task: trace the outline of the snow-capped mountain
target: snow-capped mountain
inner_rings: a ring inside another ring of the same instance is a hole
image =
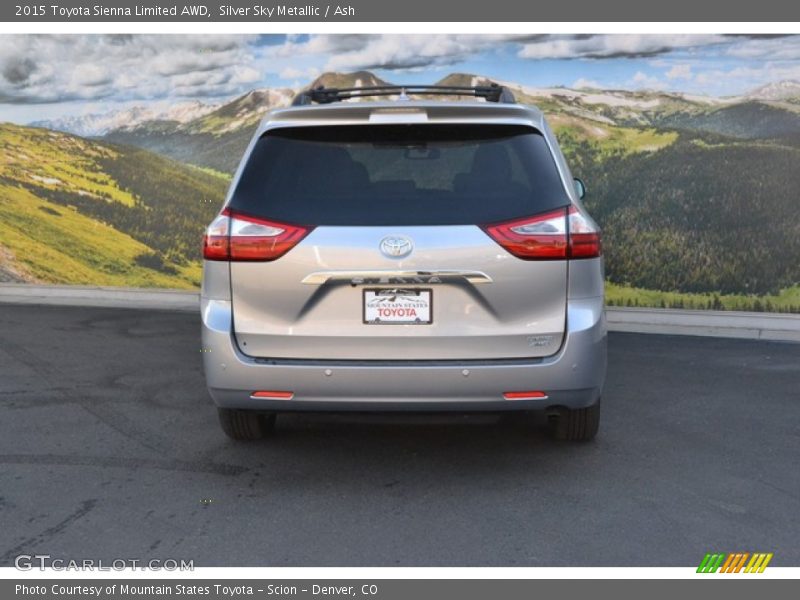
[[[199,117],[182,122],[153,119],[143,120],[136,124],[130,124],[126,127],[112,129],[104,135],[104,139],[116,143],[138,146],[170,157],[180,161],[203,166],[208,166],[223,172],[233,172],[255,128],[267,110],[288,105],[295,94],[294,90],[287,88],[264,88],[250,91],[219,106]]]
[[[295,90],[287,88],[265,88],[252,90],[207,112],[201,116],[189,119],[177,127],[177,130],[193,133],[210,133],[219,134],[236,131],[242,128],[254,126],[270,108],[288,106],[295,94]],[[140,128],[135,126],[126,128],[130,130]],[[147,123],[142,121],[141,126],[146,127]]]
[[[785,81],[773,82],[757,88],[746,94],[747,99],[752,99],[772,101],[778,101],[796,98],[800,98],[800,82],[792,80],[783,80]]]
[[[533,87],[471,73],[451,73],[436,83],[440,85],[463,86],[488,85],[493,81],[509,87],[519,102],[541,106],[557,127],[577,129],[584,135],[611,136],[610,127],[652,128],[707,133],[742,139],[767,139],[800,133],[800,110],[792,99],[800,90],[799,82],[780,82],[754,90],[761,98],[748,96],[714,97],[667,91],[645,90],[601,89],[586,85],[567,87]],[[141,147],[189,163],[210,167],[223,172],[233,172],[257,124],[267,110],[288,105],[297,91],[289,88],[261,88],[231,99],[199,117],[182,122],[153,119],[127,122],[125,126],[110,129],[104,136],[109,141]],[[327,72],[308,85],[312,88],[319,86],[344,88],[381,85],[387,83],[367,70],[353,73]],[[789,98],[776,101],[770,98]]]
[[[126,109],[117,109],[101,113],[95,113],[31,122],[31,126],[40,127],[73,133],[85,137],[101,136],[113,130],[124,130],[131,129],[146,121],[171,121],[181,123],[185,123],[201,117],[217,109],[219,104],[209,104],[198,101],[185,101],[180,103],[166,104],[137,105]]]

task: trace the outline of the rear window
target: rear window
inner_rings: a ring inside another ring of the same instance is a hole
[[[569,201],[552,156],[542,135],[530,127],[501,125],[462,125],[367,125],[284,128],[270,131],[257,142],[241,176],[230,205],[233,209],[261,217],[289,223],[312,225],[448,225],[492,223],[534,214],[567,205]]]

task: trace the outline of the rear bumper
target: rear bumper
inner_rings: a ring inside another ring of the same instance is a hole
[[[206,380],[211,397],[219,407],[285,412],[294,411],[486,411],[544,409],[552,407],[581,408],[595,403],[601,394],[606,372],[606,326],[602,296],[568,301],[567,330],[561,349],[554,355],[543,359],[492,361],[385,363],[377,364],[366,361],[264,361],[245,356],[238,350],[231,334],[231,302],[204,298],[201,302],[203,357]],[[544,391],[548,397],[529,400],[507,400],[502,397],[505,391]],[[256,390],[291,391],[295,395],[290,399],[250,398]]]

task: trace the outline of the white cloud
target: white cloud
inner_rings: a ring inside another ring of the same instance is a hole
[[[637,71],[631,81],[632,87],[639,89],[660,90],[666,87],[665,83],[656,77],[648,75],[641,71]]]
[[[251,47],[253,36],[131,35],[86,35],[82,36],[36,35],[0,35],[0,102],[23,103],[57,102],[105,98],[128,99],[134,98],[151,99],[181,95],[194,96],[217,96],[238,93],[242,85],[261,80],[261,75],[252,65],[255,57]]]
[[[389,70],[413,70],[425,67],[451,65],[483,52],[499,47],[502,43],[526,41],[548,36],[492,35],[465,35],[459,34],[441,35],[358,35],[331,34],[312,36],[305,40],[290,38],[283,44],[269,50],[270,57],[276,59],[314,55],[323,57],[325,70],[344,71],[379,68]]]
[[[718,35],[702,35],[620,34],[615,35],[557,36],[524,44],[518,54],[521,58],[534,59],[606,58],[632,58],[662,54],[676,49],[697,47],[728,42],[729,38]]]
[[[78,85],[93,87],[109,84],[113,81],[113,76],[105,67],[94,64],[80,64],[74,70],[72,76],[74,82]]]
[[[719,95],[731,94],[735,95],[764,85],[771,82],[788,81],[800,81],[800,63],[791,63],[779,62],[775,63],[766,63],[762,66],[757,67],[749,66],[741,66],[728,69],[711,69],[700,72],[695,76],[693,83],[697,84],[696,89],[701,90],[713,84]]]
[[[423,35],[410,37],[388,36],[372,39],[361,49],[333,55],[328,61],[326,67],[331,70],[344,70],[381,67],[392,69],[406,69],[434,64],[450,64],[464,59],[474,51],[474,47],[467,42],[455,36],[436,36]]]
[[[698,73],[694,78],[694,82],[700,86],[704,86],[708,84],[712,81],[711,77],[706,73]]]
[[[280,78],[286,80],[296,80],[300,78],[312,80],[320,75],[320,70],[315,67],[299,68],[289,65],[280,70],[279,75]]]
[[[580,89],[584,88],[591,89],[602,89],[603,86],[598,82],[594,80],[584,78],[580,78],[573,82],[571,87],[575,89]]]
[[[676,64],[670,69],[665,73],[666,77],[671,80],[679,79],[684,80],[689,80],[693,78],[692,67],[690,64]]]
[[[258,69],[248,65],[241,65],[237,64],[232,69],[232,75],[230,80],[230,84],[237,85],[243,84],[247,85],[254,84],[260,81],[263,75]]]
[[[234,96],[269,80],[304,85],[325,70],[349,71],[367,69],[426,72],[425,77],[458,69],[505,77],[525,84],[551,76],[553,84],[565,85],[577,76],[575,70],[545,69],[534,71],[524,59],[599,59],[652,57],[645,60],[583,62],[573,87],[608,88],[613,77],[615,87],[667,89],[713,94],[733,93],[783,79],[800,79],[800,36],[767,38],[711,35],[461,35],[290,35],[280,44],[262,44],[258,36],[226,35],[0,35],[0,103],[24,105],[78,101],[116,102]],[[507,74],[516,66],[518,75]]]
[[[781,60],[800,60],[800,36],[793,36],[789,37],[785,37],[753,39],[748,39],[736,44],[730,46],[726,51],[727,56],[733,57],[741,59],[778,61]]]

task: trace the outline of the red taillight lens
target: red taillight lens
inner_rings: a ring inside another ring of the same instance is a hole
[[[211,260],[252,261],[272,261],[285,254],[305,237],[313,228],[285,224],[243,214],[226,209],[222,213],[209,227],[205,236],[204,257]],[[225,232],[221,233],[224,222]]]
[[[207,229],[204,237],[203,250],[203,257],[207,260],[229,260],[230,256],[229,247],[229,233],[230,219],[225,211],[214,219]]]
[[[576,207],[572,206],[569,211],[569,256],[571,259],[594,258],[599,257],[602,252],[601,234],[598,228],[585,217]]]
[[[483,227],[487,234],[510,253],[519,258],[530,260],[554,260],[566,258],[567,248],[566,217],[566,210],[562,208],[532,217],[528,217],[494,225]]]
[[[600,256],[601,251],[600,232],[574,205],[534,216],[482,227],[487,234],[511,254],[524,260],[561,260],[569,258],[591,258]]]
[[[285,254],[306,236],[310,232],[311,228],[279,223],[238,213],[231,212],[230,256],[232,261],[269,261],[274,260]]]

